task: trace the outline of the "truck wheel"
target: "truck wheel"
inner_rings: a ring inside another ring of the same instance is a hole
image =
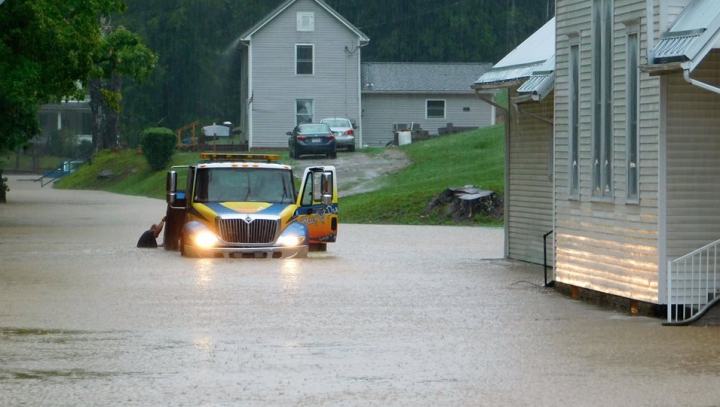
[[[301,155],[301,150],[297,147],[295,147],[293,155],[295,159],[300,159]]]
[[[164,238],[164,242],[165,250],[176,251],[179,249],[179,244],[181,232],[184,222],[184,209],[179,209],[167,208]]]

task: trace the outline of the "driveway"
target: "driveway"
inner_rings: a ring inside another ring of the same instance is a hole
[[[297,173],[301,174],[304,169],[311,166],[324,165],[332,165],[336,167],[340,190],[338,195],[341,197],[378,190],[382,185],[378,179],[381,175],[385,175],[399,170],[411,164],[411,162],[400,149],[389,147],[376,154],[367,154],[359,152],[349,153],[339,153],[337,159],[308,157],[296,160]]]

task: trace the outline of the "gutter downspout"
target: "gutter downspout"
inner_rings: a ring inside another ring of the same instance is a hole
[[[507,116],[508,112],[507,108],[503,106],[498,104],[491,99],[488,98],[480,94],[479,89],[476,89],[476,94],[478,98],[503,112],[503,116]]]
[[[474,88],[479,99],[489,104],[497,109],[502,113],[504,120],[504,141],[505,145],[504,152],[504,158],[505,162],[504,166],[504,180],[505,190],[503,198],[504,214],[509,213],[509,206],[507,196],[510,183],[508,170],[510,163],[509,147],[508,149],[510,137],[510,130],[509,109],[480,94],[480,89]],[[507,219],[504,222],[504,258],[508,259],[509,251],[509,229]]]
[[[654,10],[655,4],[654,0],[648,0],[646,8],[646,18],[647,22],[646,27],[647,31],[646,35],[647,47],[647,64],[649,65],[653,63],[654,57],[654,52],[653,54],[654,46]]]
[[[544,118],[534,114],[526,111],[520,108],[519,104],[516,102],[511,100],[511,102],[517,113],[525,115],[542,122],[551,126],[555,125],[554,124],[554,121],[549,119]]]
[[[369,44],[369,40],[363,44],[361,37],[358,41],[358,59],[357,63],[358,83],[358,117],[357,122],[359,141],[357,148],[364,148],[363,139],[363,133],[362,114],[363,110],[362,105],[362,93],[363,89],[362,84],[362,71],[361,52],[361,48]]]
[[[247,56],[244,62],[247,65],[245,66],[247,78],[247,87],[246,85],[247,94],[245,110],[245,123],[241,123],[247,139],[248,148],[248,152],[253,150],[253,116],[252,111],[253,89],[253,75],[252,68],[253,64],[252,59],[252,47],[251,40],[246,41],[241,41],[241,44],[247,48]]]
[[[683,76],[686,81],[692,85],[696,86],[705,90],[715,93],[720,94],[720,88],[704,83],[694,79],[690,78],[690,69],[686,67],[683,70]]]

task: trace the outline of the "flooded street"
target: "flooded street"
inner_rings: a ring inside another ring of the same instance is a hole
[[[266,260],[242,259],[187,259],[161,249],[138,249],[134,246],[142,232],[164,215],[164,201],[89,191],[59,191],[28,181],[31,176],[10,176],[8,204],[0,204],[0,407],[9,406],[523,406],[665,406],[706,407],[720,405],[720,331],[716,328],[661,326],[661,320],[615,313],[566,298],[543,287],[543,267],[502,260],[503,230],[485,228],[340,225],[338,242],[308,259]]]

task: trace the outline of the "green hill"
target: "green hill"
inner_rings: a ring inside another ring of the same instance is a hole
[[[424,216],[425,207],[437,195],[449,188],[470,185],[495,192],[501,196],[504,191],[504,125],[498,125],[474,131],[445,136],[397,147],[411,160],[412,164],[399,171],[381,177],[382,188],[374,191],[345,197],[341,200],[342,221],[346,223],[402,224],[452,224],[448,220],[436,215]],[[134,149],[118,152],[103,151],[95,156],[94,161],[55,183],[55,188],[70,189],[89,189],[164,199],[165,191],[165,171],[155,172],[150,171],[143,156]],[[198,153],[176,153],[173,159],[173,165],[191,164],[198,161]],[[344,154],[381,154],[382,148],[359,149],[354,153],[339,153],[340,160]],[[487,219],[475,218],[471,224],[494,224]],[[280,155],[283,162],[295,165],[284,150]]]

